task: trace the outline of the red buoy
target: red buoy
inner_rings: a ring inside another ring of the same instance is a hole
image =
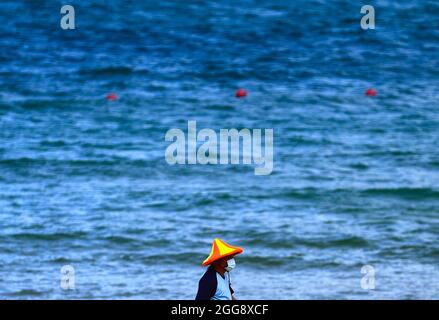
[[[114,93],[109,93],[107,96],[107,100],[112,101],[117,100],[118,98],[116,94]]]
[[[377,91],[375,89],[369,88],[365,93],[366,96],[371,96],[369,97],[375,96],[377,95]]]
[[[235,96],[238,98],[242,98],[247,96],[247,91],[244,89],[238,89],[236,92]]]

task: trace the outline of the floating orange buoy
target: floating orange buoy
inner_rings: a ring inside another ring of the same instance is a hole
[[[118,99],[117,95],[113,93],[109,93],[106,98],[108,99],[106,100],[113,101]]]
[[[377,95],[377,91],[375,89],[369,88],[365,93],[366,96],[375,96]]]
[[[238,89],[236,92],[235,96],[238,98],[242,98],[247,96],[247,91],[244,89]]]

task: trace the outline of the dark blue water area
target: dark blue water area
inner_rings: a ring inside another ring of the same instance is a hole
[[[231,277],[238,299],[439,299],[439,273],[439,3],[435,1],[242,1],[68,1],[76,9],[75,30],[62,30],[60,25],[62,1],[4,1],[0,5],[0,246],[0,298],[13,299],[193,299],[203,270],[202,264],[215,237],[245,248]],[[197,129],[209,128],[218,132],[222,128],[274,129],[273,173],[263,176],[255,175],[254,165],[169,165],[165,159],[165,133],[174,127],[186,131],[189,120],[197,121]],[[360,27],[361,5],[372,4],[376,11],[376,30],[364,30]],[[60,269],[66,264],[75,267],[75,291],[60,288]],[[375,270],[375,290],[364,290],[361,285],[363,265],[371,265]],[[237,88],[245,88],[249,95],[241,100],[234,97]],[[378,90],[376,98],[363,95],[369,87]],[[113,102],[105,98],[111,91],[119,97]]]

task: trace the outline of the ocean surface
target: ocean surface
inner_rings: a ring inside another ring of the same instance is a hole
[[[408,1],[266,1],[252,0],[230,1],[67,1],[76,8],[76,30],[60,29],[60,8],[66,1],[5,0],[0,5],[0,297],[7,299],[193,299],[205,268],[201,267],[215,237],[245,248],[231,277],[238,299],[439,299],[439,79],[439,2],[430,0]],[[167,165],[165,133],[173,127],[186,131],[189,119],[197,121],[197,128],[272,128],[274,132],[274,169],[270,176],[255,176],[253,165]],[[363,4],[375,5],[376,30],[362,30],[360,9]],[[75,290],[62,290],[60,269],[67,264],[75,269]],[[375,290],[366,290],[361,287],[363,265],[371,265],[375,271]],[[238,87],[249,91],[245,99],[234,98]],[[364,96],[368,87],[378,90],[377,97]],[[119,97],[113,102],[105,98],[111,91]]]

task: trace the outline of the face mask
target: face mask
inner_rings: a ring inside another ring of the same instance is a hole
[[[235,260],[233,258],[227,261],[227,267],[225,267],[226,271],[230,272],[231,270],[235,268],[236,264]]]

